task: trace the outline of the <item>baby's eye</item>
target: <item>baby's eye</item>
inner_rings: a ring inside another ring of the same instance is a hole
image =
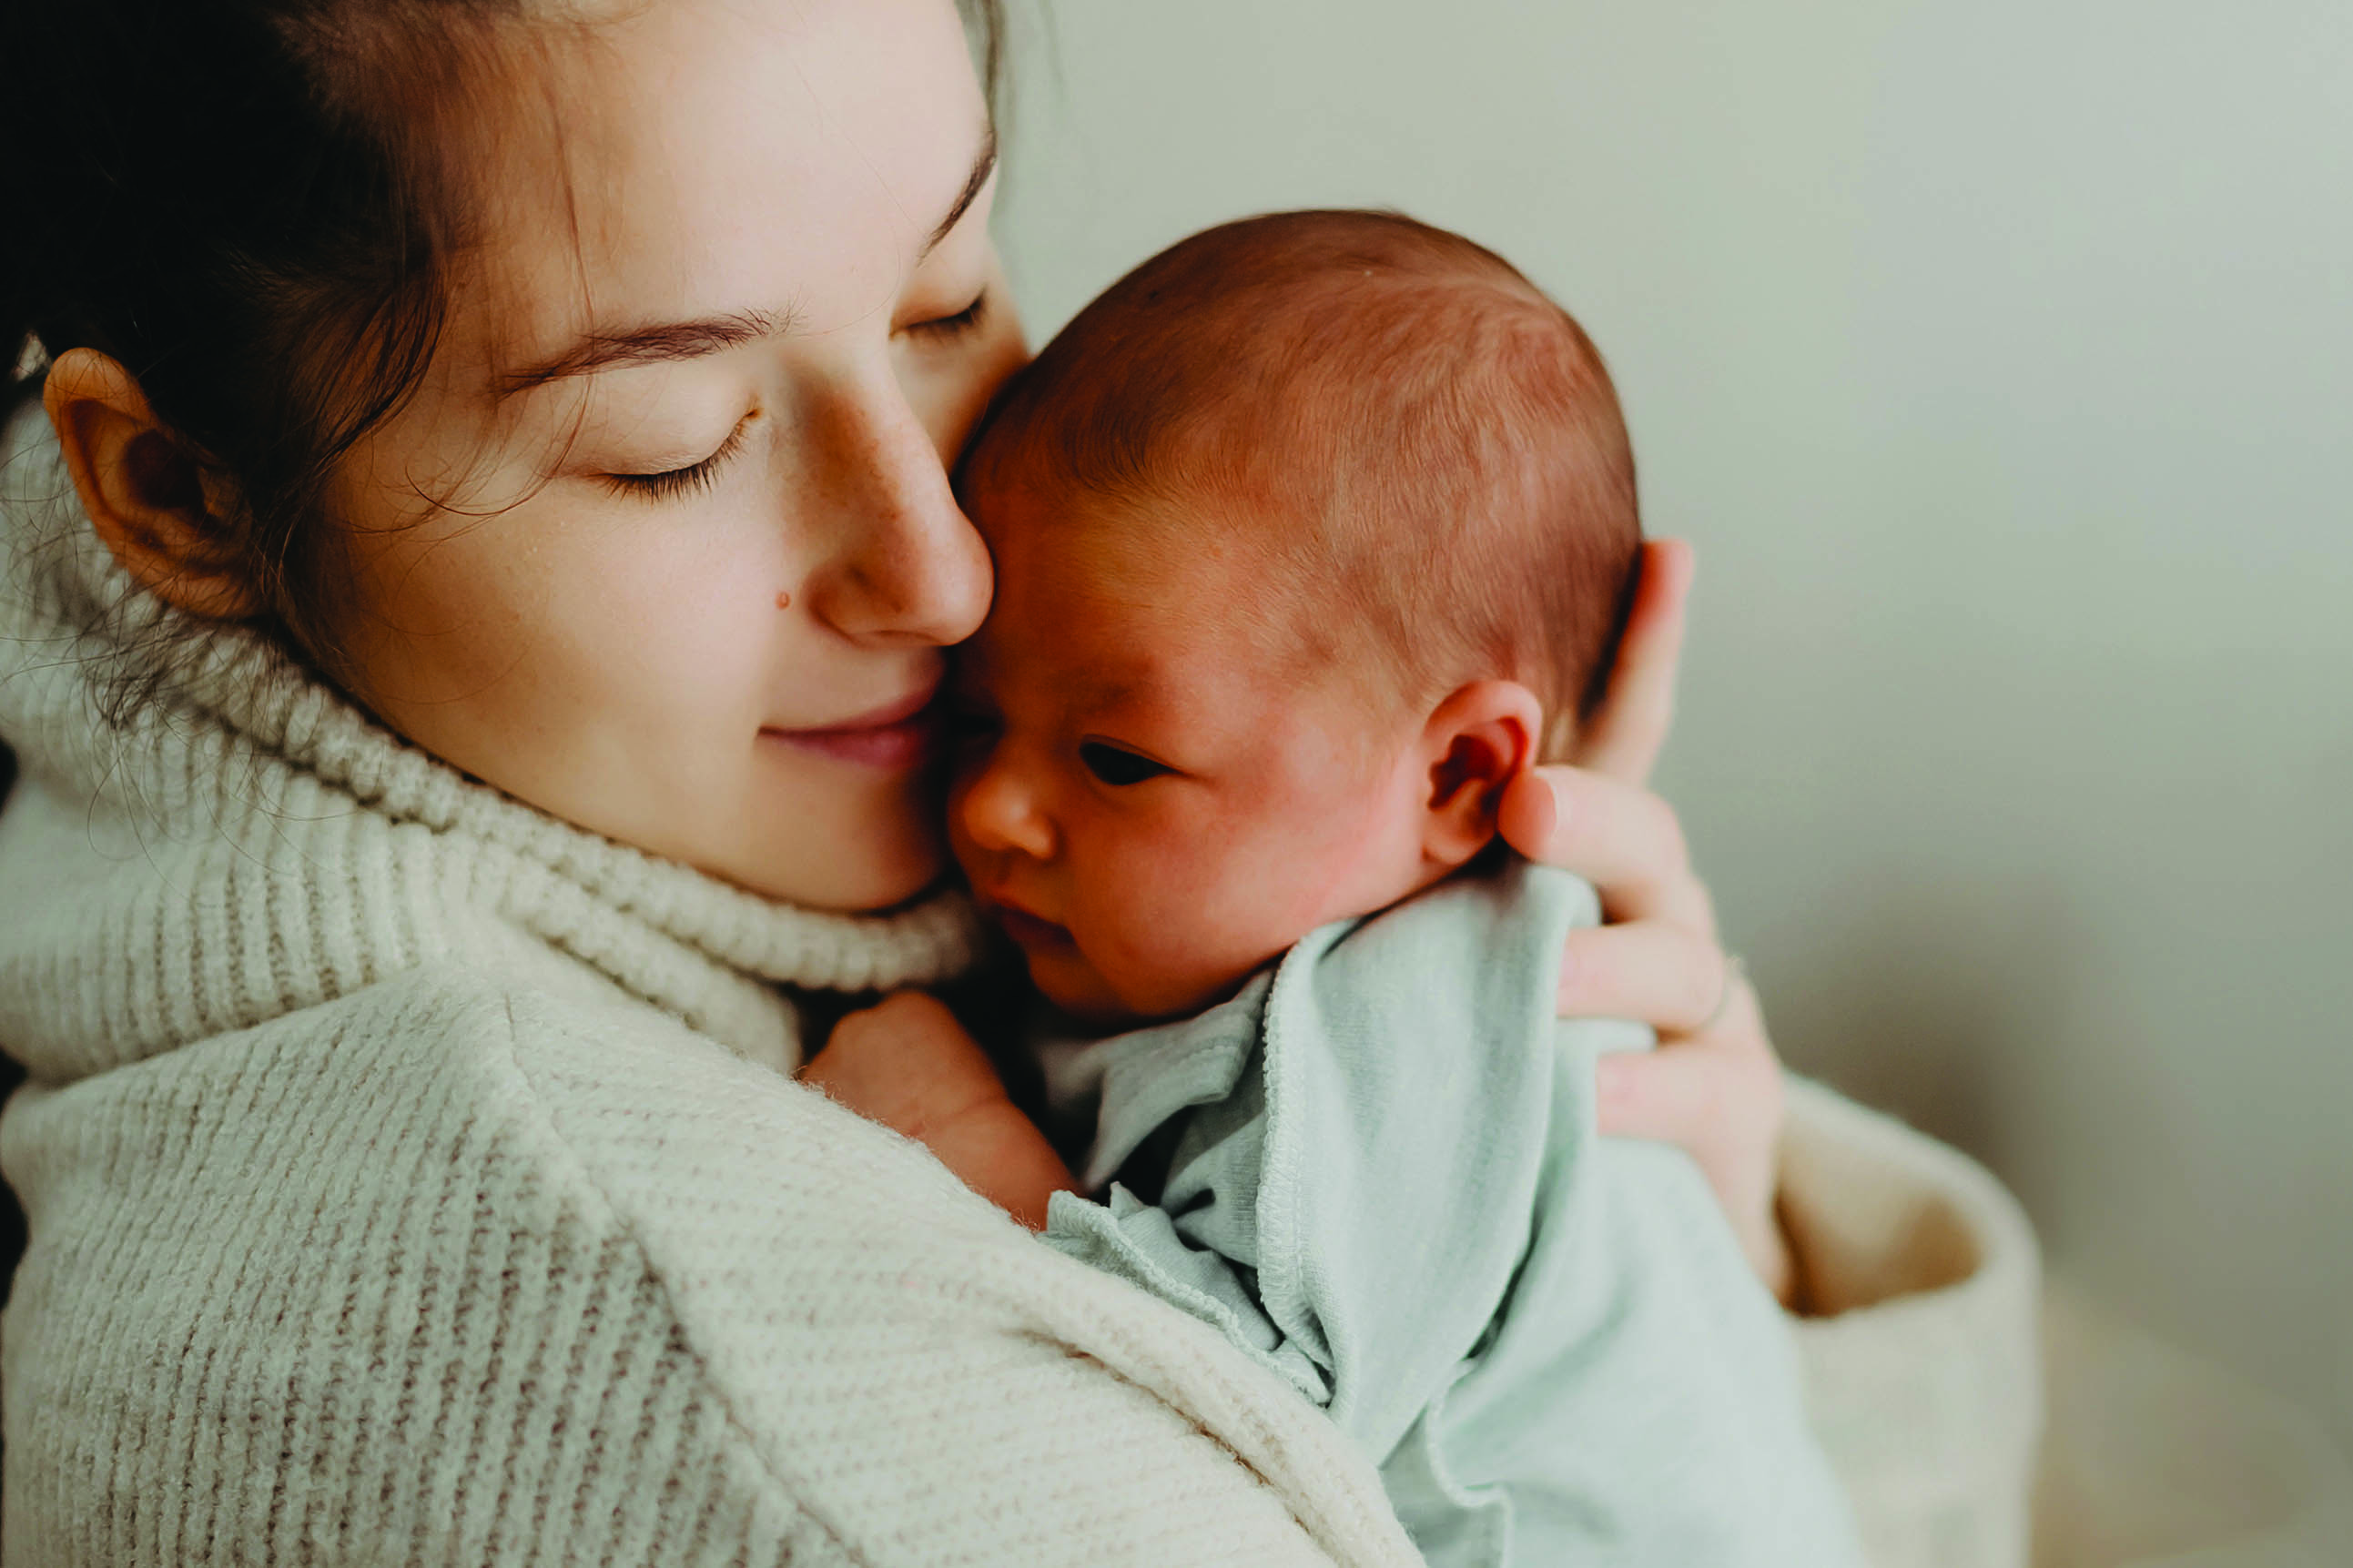
[[[1082,762],[1096,778],[1106,784],[1122,786],[1138,784],[1173,770],[1138,753],[1101,742],[1090,741],[1082,743],[1079,752]]]

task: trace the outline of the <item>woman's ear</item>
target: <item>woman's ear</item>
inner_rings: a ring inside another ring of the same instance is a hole
[[[1528,688],[1514,681],[1485,680],[1461,687],[1439,704],[1425,727],[1423,745],[1428,763],[1428,784],[1420,829],[1425,861],[1450,870],[1468,861],[1494,837],[1498,808],[1506,784],[1535,760],[1543,721],[1542,707]]]
[[[82,505],[109,551],[139,584],[181,609],[209,618],[239,619],[255,615],[261,605],[226,537],[213,503],[219,488],[153,415],[136,382],[118,361],[93,350],[76,347],[57,357],[46,374],[44,404]]]

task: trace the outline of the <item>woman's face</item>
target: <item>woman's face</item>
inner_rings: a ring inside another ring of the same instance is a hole
[[[1026,355],[987,231],[994,153],[987,109],[949,0],[666,0],[580,31],[537,30],[512,64],[534,110],[479,129],[481,243],[453,277],[450,326],[420,395],[353,453],[338,478],[335,503],[355,530],[354,604],[340,660],[350,682],[388,723],[450,763],[556,816],[778,899],[841,910],[881,907],[917,893],[941,868],[924,706],[943,671],[943,648],[975,630],[991,595],[988,556],[951,496],[944,468],[994,388]]]

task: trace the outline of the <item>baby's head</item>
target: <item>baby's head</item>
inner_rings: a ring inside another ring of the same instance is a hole
[[[1525,765],[1562,756],[1607,677],[1641,548],[1631,456],[1613,388],[1576,322],[1502,260],[1467,240],[1389,214],[1311,211],[1260,217],[1208,230],[1145,262],[1083,310],[1003,393],[967,452],[958,487],[997,563],[995,606],[960,668],[964,732],[950,806],[951,838],[977,894],[1021,946],[1039,988],[1064,1009],[1107,1025],[1198,1012],[1321,923],[1384,908],[1461,867],[1491,840],[1502,787]]]

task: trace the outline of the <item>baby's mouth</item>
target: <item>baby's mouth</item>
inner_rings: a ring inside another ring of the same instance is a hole
[[[1074,940],[1067,928],[1008,904],[992,902],[988,911],[1011,939],[1024,949],[1071,946]]]

